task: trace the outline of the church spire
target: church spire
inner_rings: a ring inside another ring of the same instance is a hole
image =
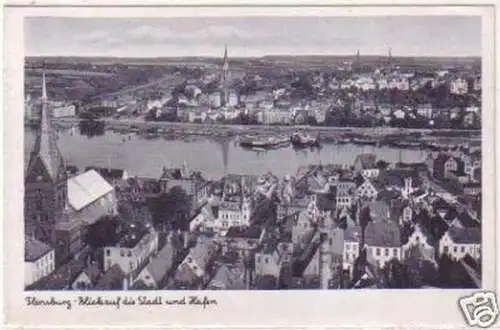
[[[50,110],[48,104],[45,74],[42,75],[42,87],[40,127],[31,156],[28,168],[27,179],[32,175],[47,175],[51,182],[57,182],[61,171],[64,171],[64,165],[62,156],[58,148],[56,138],[52,127]]]
[[[45,72],[43,72],[42,79],[42,96],[41,98],[42,104],[47,102],[47,94],[46,87]]]

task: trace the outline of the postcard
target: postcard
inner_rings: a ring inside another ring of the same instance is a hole
[[[6,322],[9,326],[32,327],[76,326],[227,327],[390,327],[451,328],[495,326],[498,314],[495,197],[495,59],[494,8],[490,6],[271,6],[113,6],[7,6],[5,13],[4,165],[6,193],[4,197],[4,277]]]

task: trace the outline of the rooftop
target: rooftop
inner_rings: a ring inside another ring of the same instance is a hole
[[[25,251],[24,258],[25,262],[34,262],[51,251],[53,248],[47,244],[40,241],[34,238],[30,237],[26,237],[25,240]]]
[[[74,177],[68,179],[68,201],[70,205],[74,210],[79,211],[100,198],[113,191],[114,189],[105,179],[94,170],[90,170]]]

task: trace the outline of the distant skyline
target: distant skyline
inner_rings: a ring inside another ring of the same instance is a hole
[[[230,57],[256,57],[270,55],[355,55],[357,50],[363,55],[387,55],[390,47],[393,56],[481,56],[481,18],[477,16],[379,16],[375,17],[212,17],[168,18],[79,18],[33,17],[25,18],[25,56],[99,56],[122,57],[176,57],[189,56],[222,57],[226,43]]]

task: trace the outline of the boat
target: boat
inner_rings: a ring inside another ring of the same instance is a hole
[[[366,145],[376,145],[377,143],[377,141],[369,138],[362,138],[358,137],[356,138],[352,138],[351,142],[355,144]]]
[[[319,145],[319,139],[317,136],[316,138],[306,134],[298,132],[296,132],[291,135],[290,140],[290,141],[294,147],[304,148],[307,147],[318,147]]]
[[[287,138],[275,137],[255,138],[247,137],[248,138],[243,138],[238,142],[241,147],[249,148],[266,149],[277,148],[285,146],[291,142]]]

